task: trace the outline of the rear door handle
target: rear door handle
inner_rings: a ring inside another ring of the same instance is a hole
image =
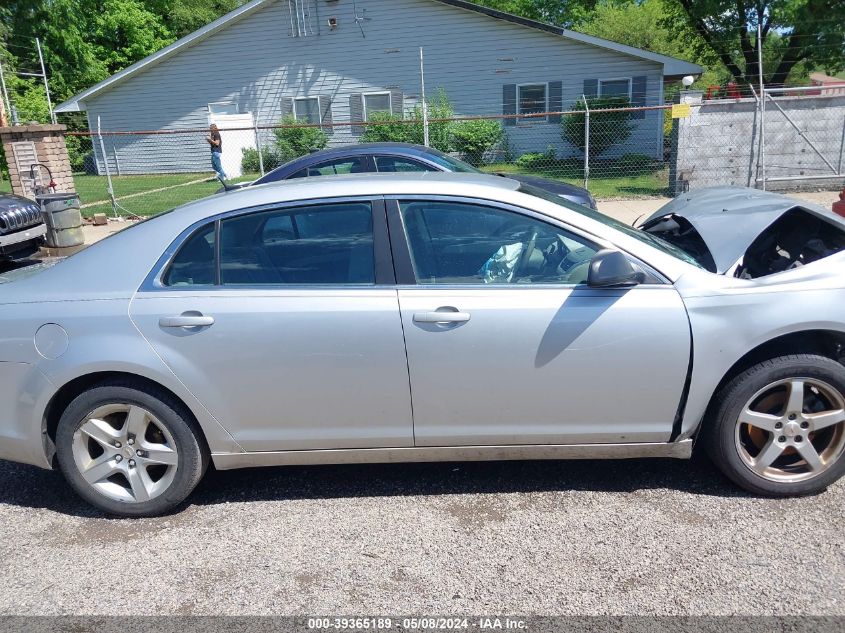
[[[166,328],[179,328],[208,327],[213,325],[215,321],[213,317],[200,314],[184,314],[178,316],[162,317],[159,321],[160,326]]]
[[[413,321],[419,323],[460,323],[469,321],[471,317],[470,313],[454,311],[433,311],[429,312],[422,312],[413,314]]]

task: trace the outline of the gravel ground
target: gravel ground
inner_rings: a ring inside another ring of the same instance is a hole
[[[419,614],[782,614],[845,615],[845,480],[817,497],[782,500],[759,499],[744,495],[721,477],[705,459],[691,461],[529,462],[299,467],[209,473],[184,510],[166,518],[140,520],[106,520],[76,498],[58,474],[0,461],[0,615],[7,614],[298,614],[396,615]]]

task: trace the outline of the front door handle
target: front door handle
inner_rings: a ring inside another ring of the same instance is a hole
[[[177,316],[162,317],[159,321],[159,325],[164,328],[184,328],[207,327],[213,325],[215,321],[213,317],[204,315],[197,313],[187,313]]]
[[[413,321],[419,323],[461,323],[469,321],[471,317],[470,313],[450,310],[440,310],[436,311],[415,313],[413,316]]]

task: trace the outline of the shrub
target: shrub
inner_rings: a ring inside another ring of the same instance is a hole
[[[469,163],[476,166],[482,165],[484,161],[484,155],[501,141],[504,133],[501,123],[497,120],[469,120],[456,122],[452,129],[452,139],[454,149],[462,154]]]
[[[398,121],[403,121],[403,117],[385,112],[374,112],[369,117],[370,124],[365,127],[361,139],[362,142],[373,143],[396,142],[401,143],[417,143],[417,142],[410,130],[412,123],[398,123]],[[421,139],[418,144],[422,143]]]
[[[553,165],[557,160],[554,148],[549,147],[545,153],[536,152],[531,152],[521,155],[516,162],[517,166],[523,169],[530,170],[536,170]]]
[[[402,123],[395,122],[404,120],[403,115],[383,113],[373,113],[369,118],[369,123],[375,123],[366,126],[361,138],[361,142],[401,142],[422,145],[424,141],[423,112],[422,107],[419,103],[411,113],[411,118]],[[451,121],[437,121],[437,119],[449,119],[455,114],[444,89],[439,89],[432,98],[428,100],[429,136],[429,146],[444,152],[450,152],[452,147],[451,128],[453,124]]]
[[[275,128],[273,131],[276,138],[276,151],[282,158],[282,163],[321,149],[325,148],[328,143],[328,138],[325,132],[319,127],[305,127],[297,126],[297,120],[292,116],[288,116],[281,121],[281,125],[297,127],[289,127]],[[265,170],[267,166],[265,161]]]
[[[262,159],[265,172],[273,169],[287,162],[278,150],[270,146],[262,146]],[[243,148],[242,169],[243,173],[260,173],[260,164],[258,152],[256,148]]]
[[[631,112],[622,110],[607,112],[600,111],[606,109],[631,107],[628,99],[624,97],[595,97],[588,99],[590,119],[589,147],[590,155],[597,157],[603,154],[616,144],[626,141],[632,134],[634,126],[630,121]],[[583,100],[577,100],[570,109],[582,113],[565,115],[561,124],[561,134],[564,139],[583,152],[585,148],[585,105]]]

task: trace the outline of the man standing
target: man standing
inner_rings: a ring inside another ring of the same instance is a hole
[[[206,141],[209,143],[211,150],[211,160],[213,169],[216,173],[218,178],[222,180],[226,180],[226,175],[222,167],[222,139],[217,125],[212,123],[210,126],[210,134],[206,137]]]

